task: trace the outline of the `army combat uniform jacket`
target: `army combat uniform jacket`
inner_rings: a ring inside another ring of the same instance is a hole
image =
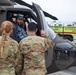
[[[0,75],[15,75],[15,73],[19,73],[21,71],[21,67],[20,63],[21,65],[20,60],[20,53],[18,47],[18,43],[9,37],[6,37],[5,41],[4,39],[3,49],[2,54],[0,50]],[[1,40],[2,36],[0,36],[0,48],[2,45]]]
[[[23,75],[45,75],[47,71],[46,72],[45,61],[44,57],[45,51],[48,49],[46,48],[52,47],[51,40],[46,34],[45,38],[39,36],[33,35],[29,35],[31,36],[28,36],[20,41],[19,46],[20,44],[19,48],[20,46],[21,53],[25,54],[24,55],[24,70],[26,74]],[[45,39],[46,38],[48,39]]]

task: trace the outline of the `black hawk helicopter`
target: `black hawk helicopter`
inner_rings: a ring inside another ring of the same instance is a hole
[[[59,20],[54,16],[53,16],[50,14],[42,10],[40,6],[34,3],[32,3],[32,5],[29,4],[21,0],[0,0],[0,24],[5,20],[7,20],[12,21],[12,17],[13,18],[17,17],[13,14],[23,14],[26,21],[31,22],[32,22],[32,21],[37,23],[38,25],[39,30],[43,29],[47,32],[46,33],[50,35],[50,37],[55,44],[54,48],[52,50],[51,48],[46,51],[45,54],[45,58],[46,62],[45,62],[47,70],[47,74],[55,72],[66,69],[73,66],[76,66],[76,48],[75,44],[70,41],[66,39],[64,39],[57,34],[56,35],[54,31],[51,27],[50,28],[46,22],[45,16],[46,17],[50,17],[48,18],[55,20]],[[22,6],[14,6],[18,4]],[[23,6],[25,7],[20,7]]]

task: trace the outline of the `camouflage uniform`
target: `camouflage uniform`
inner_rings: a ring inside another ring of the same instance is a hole
[[[48,49],[46,48],[52,47],[51,42],[51,40],[46,34],[45,38],[34,35],[31,35],[21,40],[19,44],[20,46],[21,53],[25,54],[24,55],[24,73],[27,73],[23,75],[45,75],[47,71],[46,72],[45,61],[44,57],[45,51]],[[45,39],[46,38],[48,39]]]
[[[20,63],[21,65],[20,60],[20,53],[18,49],[18,43],[9,37],[6,37],[5,41],[4,39],[4,44],[2,48],[4,48],[2,53],[2,55],[0,50],[0,75],[15,75],[15,72],[18,73],[21,71],[21,67]],[[1,41],[2,36],[0,36],[0,40]],[[1,42],[0,42],[0,46],[1,46]],[[16,70],[15,71],[15,69],[16,69]]]

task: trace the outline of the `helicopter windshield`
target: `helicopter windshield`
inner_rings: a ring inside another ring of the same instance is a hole
[[[45,17],[42,11],[43,10],[40,10],[41,14],[43,19],[42,18],[44,25],[44,29],[47,34],[49,34],[51,39],[53,40],[56,36],[56,35],[53,29],[47,25],[47,23],[45,19]]]

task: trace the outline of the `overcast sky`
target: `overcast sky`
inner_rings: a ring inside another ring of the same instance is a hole
[[[72,21],[70,22],[75,21],[76,21],[76,0],[22,0],[25,1],[30,4],[32,4],[32,2],[36,3],[36,4],[40,5],[41,8],[45,11],[46,11],[52,15],[57,17],[59,20],[60,21]]]

